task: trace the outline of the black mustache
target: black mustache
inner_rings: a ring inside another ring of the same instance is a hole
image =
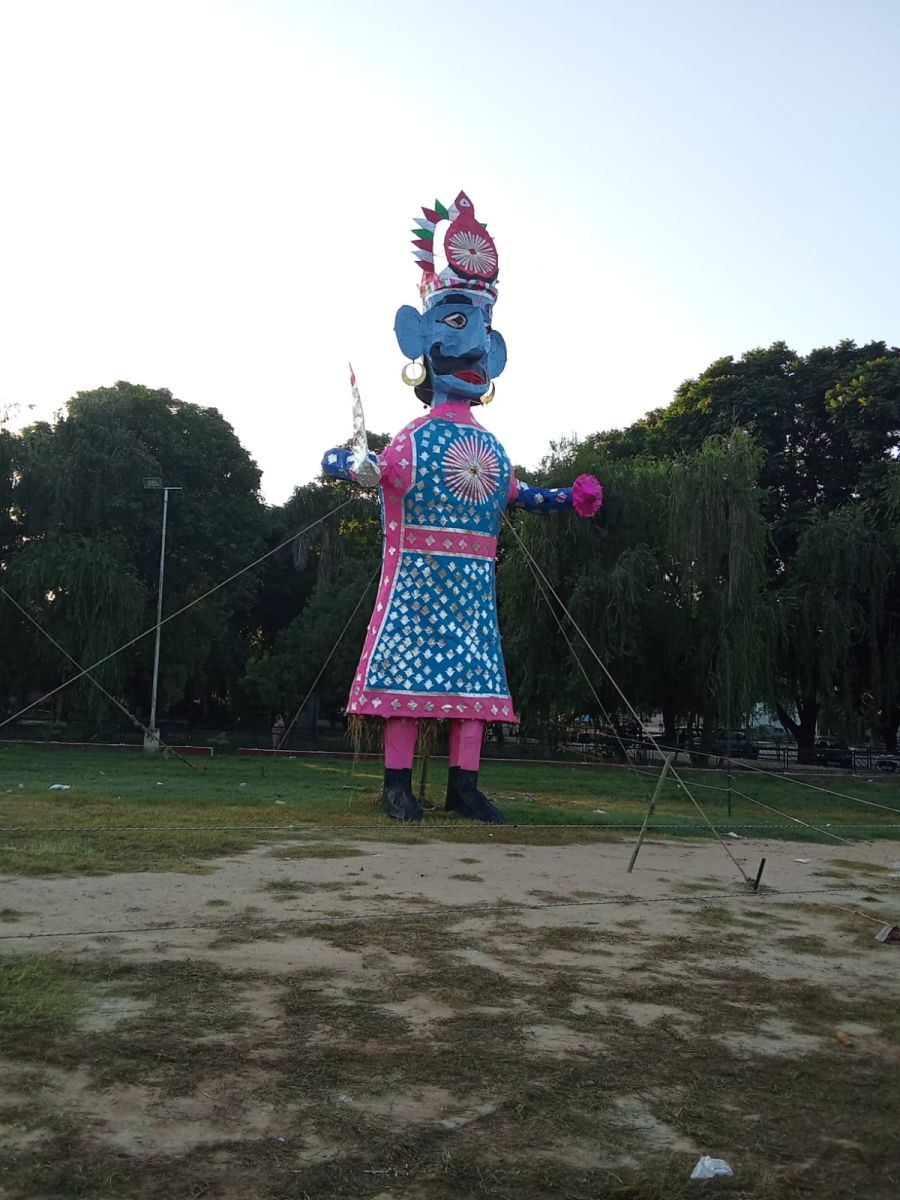
[[[477,369],[486,377],[486,373],[484,369],[484,356],[480,354],[449,357],[444,355],[438,345],[433,345],[429,357],[432,368],[436,374],[444,376],[453,375],[461,371]]]

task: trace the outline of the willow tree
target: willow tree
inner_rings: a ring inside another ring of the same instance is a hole
[[[894,463],[876,494],[810,519],[777,597],[780,608],[787,609],[783,625],[793,636],[781,650],[783,661],[791,662],[790,678],[799,680],[803,691],[795,702],[798,718],[783,708],[779,717],[796,739],[804,759],[812,756],[817,725],[834,727],[862,737],[870,730],[878,733],[889,749],[895,749],[900,715],[900,503],[900,468]],[[800,696],[813,697],[804,704]]]
[[[606,453],[626,456],[641,453],[665,457],[695,452],[710,434],[728,435],[734,428],[747,429],[764,453],[759,470],[770,537],[768,557],[769,592],[776,604],[779,621],[773,688],[784,725],[796,735],[804,758],[812,755],[818,715],[844,710],[843,722],[862,719],[874,708],[873,691],[888,693],[893,688],[891,602],[878,558],[893,534],[876,497],[900,450],[900,350],[876,341],[860,346],[849,340],[799,355],[782,342],[748,352],[739,359],[723,358],[678,388],[672,404],[649,415],[627,431],[595,436],[593,445]],[[881,696],[878,707],[891,724],[897,691]],[[857,566],[875,590],[864,596],[852,577]],[[863,641],[882,644],[880,656],[863,650]],[[854,703],[850,710],[845,703],[851,678]],[[862,526],[854,513],[859,504],[866,510]],[[870,632],[860,632],[863,610]],[[848,519],[830,517],[846,509]]]
[[[566,447],[562,456],[547,463],[549,482],[575,470],[591,470],[605,482],[606,502],[597,521],[581,522],[520,518],[521,537],[617,683],[638,711],[662,711],[666,737],[674,739],[679,722],[692,720],[710,726],[747,714],[769,685],[774,619],[766,600],[766,533],[757,478],[760,451],[747,436],[710,440],[699,453],[670,460],[598,460],[589,443]],[[538,585],[530,580],[527,558],[515,540],[507,541],[499,572],[505,644],[513,680],[524,707],[536,700],[545,710],[555,702],[572,711],[626,712],[619,694],[572,627],[566,627],[573,647],[568,646]]]
[[[585,696],[560,627],[565,621],[548,589],[548,585],[567,596],[572,582],[567,577],[566,565],[577,569],[581,558],[567,550],[570,520],[560,514],[543,518],[516,512],[509,517],[510,524],[501,530],[497,572],[498,611],[509,682],[525,735],[539,739],[543,753],[551,751],[555,742],[554,730],[561,711],[595,712],[597,707],[590,696]]]
[[[687,618],[698,695],[696,711],[704,726],[746,718],[759,701],[770,696],[777,615],[767,593],[767,528],[762,512],[764,495],[758,483],[762,454],[748,434],[738,430],[728,436],[708,438],[698,454],[679,457],[673,463],[668,528],[668,554],[677,577],[676,602]]]
[[[868,642],[872,663],[869,675],[872,725],[879,729],[887,750],[896,753],[900,723],[900,462],[894,461],[885,473],[879,495],[872,505],[881,528],[888,531],[884,540],[891,562],[891,572],[883,605],[877,610],[872,606],[870,613]]]
[[[677,573],[667,548],[667,516],[671,495],[671,465],[641,460],[631,463],[597,463],[597,472],[604,482],[606,495],[603,523],[595,530],[578,528],[569,532],[581,544],[580,567],[571,587],[570,606],[574,616],[631,704],[641,711],[662,710],[668,731],[673,738],[678,717],[690,712],[695,701],[680,684],[688,648],[688,630],[683,609],[677,605]],[[579,651],[608,712],[626,718],[628,711],[612,682],[580,644]]]

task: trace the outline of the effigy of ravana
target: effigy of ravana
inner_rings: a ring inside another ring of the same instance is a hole
[[[422,271],[420,289],[423,311],[406,304],[397,311],[394,329],[401,351],[411,360],[401,374],[429,411],[406,426],[379,456],[368,453],[359,395],[354,383],[355,437],[351,449],[328,450],[321,465],[328,475],[379,489],[383,532],[383,560],[376,601],[346,709],[350,718],[378,717],[383,723],[384,763],[383,812],[397,820],[420,821],[424,813],[412,789],[412,768],[421,721],[445,720],[449,727],[449,771],[445,810],[476,820],[501,825],[503,813],[478,790],[478,771],[486,723],[518,723],[508,685],[497,619],[495,574],[498,534],[505,509],[517,506],[542,515],[573,508],[580,517],[592,518],[602,504],[602,488],[594,476],[580,476],[569,488],[542,488],[519,481],[499,440],[475,420],[472,409],[490,401],[507,357],[505,341],[492,322],[498,275],[498,250],[467,195],[461,191],[449,210],[437,202],[416,219],[414,252]],[[437,269],[434,252],[435,230],[441,221],[450,222],[444,237],[445,269]]]

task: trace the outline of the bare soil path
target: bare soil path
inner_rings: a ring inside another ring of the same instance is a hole
[[[701,1152],[731,1161],[736,1179],[702,1187],[740,1197],[895,1197],[900,1183],[894,1124],[900,1101],[900,947],[875,942],[876,918],[898,920],[897,847],[882,843],[844,847],[736,840],[730,846],[751,876],[767,857],[761,894],[750,893],[717,842],[647,842],[629,876],[630,839],[553,846],[500,842],[485,832],[469,843],[313,840],[267,845],[213,862],[209,874],[134,873],[85,878],[2,878],[0,935],[52,935],[3,941],[0,948],[21,989],[36,988],[32,1017],[4,1037],[0,1061],[1,1197],[279,1198],[617,1197],[651,1200],[697,1194],[687,1176]]]

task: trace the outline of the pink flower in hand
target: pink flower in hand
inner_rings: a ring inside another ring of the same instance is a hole
[[[592,475],[581,475],[575,480],[572,489],[573,506],[578,515],[585,518],[593,517],[600,508],[603,502],[603,489],[601,483]]]

